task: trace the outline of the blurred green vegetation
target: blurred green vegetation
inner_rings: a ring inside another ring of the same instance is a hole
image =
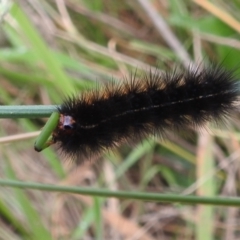
[[[0,49],[0,97],[1,105],[58,105],[67,95],[80,94],[84,90],[93,88],[108,81],[122,81],[138,68],[137,75],[156,67],[166,72],[177,66],[184,67],[186,62],[220,63],[228,69],[235,68],[239,74],[240,41],[239,37],[240,21],[239,13],[240,7],[239,1],[212,0],[210,5],[204,0],[200,6],[197,0],[159,0],[147,1],[135,0],[131,1],[89,0],[20,0],[13,3],[10,10],[1,20]],[[124,144],[100,157],[78,164],[65,158],[52,146],[39,154],[33,150],[34,139],[30,138],[1,144],[1,165],[0,170],[1,178],[71,186],[105,187],[113,190],[140,191],[160,193],[193,194],[204,196],[214,196],[218,195],[239,196],[239,138],[238,131],[240,123],[237,117],[230,121],[228,127],[214,126],[206,133],[203,129],[198,132],[189,129],[189,133],[168,133],[166,139],[150,138],[134,146]],[[0,239],[159,239],[196,239],[200,240],[213,239],[239,239],[239,209],[227,207],[213,207],[172,204],[149,203],[138,201],[95,198],[71,194],[42,192],[1,187],[0,198]],[[1,137],[40,130],[47,119],[1,119]],[[172,37],[170,38],[167,30],[171,31]],[[220,18],[216,13],[216,9],[220,14]]]

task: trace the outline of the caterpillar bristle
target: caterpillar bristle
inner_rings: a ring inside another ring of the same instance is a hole
[[[156,71],[147,73],[141,78],[137,79],[134,73],[130,80],[122,83],[112,83],[104,85],[98,90],[85,92],[79,96],[68,98],[58,109],[61,116],[57,127],[53,133],[53,141],[58,143],[62,152],[74,158],[87,157],[115,147],[119,143],[126,141],[136,142],[144,138],[149,135],[158,135],[162,136],[166,130],[171,130],[186,129],[190,126],[197,128],[202,127],[209,121],[217,123],[226,121],[234,110],[236,110],[236,105],[239,95],[239,88],[233,71],[227,71],[220,65],[216,66],[212,66],[201,69],[189,70],[181,72],[174,71],[172,74],[168,73],[162,74]]]

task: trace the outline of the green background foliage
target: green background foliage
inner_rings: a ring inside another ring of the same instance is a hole
[[[211,206],[188,204],[150,202],[138,201],[130,198],[120,199],[93,197],[62,192],[58,193],[32,190],[28,182],[35,182],[70,187],[74,186],[104,189],[127,192],[142,191],[142,200],[148,192],[181,195],[195,194],[201,196],[217,197],[222,195],[236,198],[239,194],[239,121],[237,117],[230,119],[228,126],[210,126],[208,131],[202,130],[176,133],[168,132],[164,139],[150,138],[134,145],[120,144],[118,148],[80,164],[64,157],[52,146],[40,153],[36,153],[33,148],[34,139],[27,134],[41,129],[47,119],[1,119],[0,172],[1,178],[9,181],[18,180],[24,184],[25,189],[1,187],[0,196],[0,239],[187,239],[209,240],[214,239],[239,239],[239,208],[223,207],[217,206],[217,201]],[[110,81],[124,81],[137,69],[137,77],[141,77],[141,73],[156,67],[161,71],[170,71],[177,66],[183,68],[194,63],[220,63],[228,69],[235,68],[238,76],[240,40],[239,42],[240,22],[239,14],[240,5],[238,0],[229,1],[215,0],[211,1],[159,0],[131,0],[114,1],[106,0],[25,0],[14,2],[8,12],[2,17],[0,40],[0,105],[56,105],[69,95],[77,94]],[[5,136],[13,135],[12,140],[6,140]],[[26,133],[22,138],[18,139],[20,133]]]

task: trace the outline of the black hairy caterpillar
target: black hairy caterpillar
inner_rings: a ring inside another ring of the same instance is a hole
[[[52,135],[52,143],[58,143],[62,152],[73,157],[87,157],[113,147],[124,141],[137,141],[149,135],[163,135],[166,129],[174,130],[185,129],[190,126],[197,127],[201,127],[209,121],[218,122],[225,121],[236,108],[236,104],[239,94],[239,89],[232,71],[225,70],[220,66],[211,66],[202,70],[198,69],[193,71],[189,70],[179,73],[175,72],[162,74],[150,72],[144,75],[141,79],[136,79],[135,74],[129,82],[118,84],[113,83],[105,85],[99,90],[89,91],[84,93],[80,96],[67,99],[58,109],[60,116],[58,124]]]

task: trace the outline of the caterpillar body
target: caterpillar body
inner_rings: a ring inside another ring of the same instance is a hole
[[[62,152],[73,157],[88,157],[94,154],[97,154],[106,149],[110,149],[125,141],[137,142],[149,135],[158,135],[162,136],[167,129],[170,130],[186,129],[190,126],[197,127],[203,127],[209,120],[216,123],[225,121],[236,108],[236,104],[239,94],[239,89],[233,71],[227,71],[221,66],[213,66],[202,69],[188,70],[181,73],[168,73],[162,74],[150,72],[145,74],[140,80],[133,76],[130,81],[122,83],[115,83],[107,84],[98,90],[88,91],[76,97],[69,98],[62,103],[57,109],[61,115],[57,126],[52,135],[52,141],[58,144]]]

